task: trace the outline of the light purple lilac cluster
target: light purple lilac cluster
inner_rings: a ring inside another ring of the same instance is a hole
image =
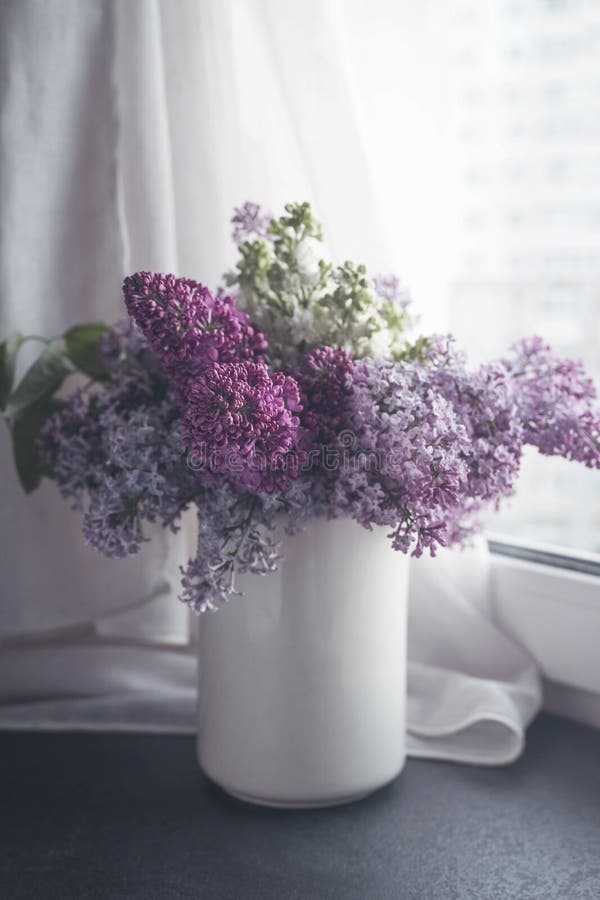
[[[393,548],[419,556],[426,547],[435,552],[436,545],[449,543],[449,534],[456,524],[456,514],[467,479],[466,458],[470,448],[467,430],[451,403],[433,389],[430,368],[412,361],[404,364],[367,358],[356,362],[351,396],[346,411],[345,429],[338,435],[339,450],[342,461],[337,477],[328,483],[328,504],[332,515],[352,517],[368,528],[375,524],[389,526]]]
[[[436,547],[463,542],[477,528],[476,513],[513,493],[524,445],[529,443],[548,455],[560,455],[600,469],[600,412],[592,405],[596,391],[580,365],[556,356],[539,337],[517,343],[507,357],[469,372],[465,358],[450,338],[432,338],[421,360],[399,363],[383,360],[362,359],[355,363],[344,427],[338,432],[339,472],[327,485],[329,492],[325,504],[330,516],[350,515],[366,527],[376,524],[389,526],[394,548],[419,556],[426,548],[435,556]]]
[[[503,358],[472,370],[450,337],[421,338],[393,358],[352,357],[342,347],[318,346],[286,369],[271,362],[286,358],[281,347],[269,347],[266,336],[223,290],[213,294],[198,281],[142,271],[124,280],[125,303],[133,323],[118,323],[103,336],[98,352],[108,372],[103,381],[74,392],[44,427],[38,444],[48,472],[71,502],[83,512],[85,537],[106,555],[121,556],[139,550],[148,521],[175,528],[183,511],[193,503],[198,517],[198,551],[183,572],[183,599],[199,613],[236,593],[235,572],[269,572],[278,565],[281,530],[295,531],[309,516],[351,517],[365,527],[387,526],[394,549],[415,555],[465,541],[476,527],[477,513],[513,493],[525,443],[600,469],[600,413],[594,405],[594,386],[579,364],[556,356],[539,337],[520,342]],[[247,204],[234,215],[235,242],[265,235],[270,219],[256,205]],[[396,278],[374,280],[377,296],[402,308],[407,300]]]
[[[600,409],[593,404],[596,394],[594,383],[586,374],[581,362],[558,357],[539,336],[518,342],[503,363],[513,388],[513,398],[522,424],[524,441],[536,447],[543,455],[556,455],[580,462],[591,468],[597,468],[600,443]]]
[[[238,592],[235,575],[248,572],[262,575],[275,571],[281,558],[281,540],[284,534],[293,534],[300,530],[309,517],[317,513],[311,494],[311,485],[308,479],[291,481],[280,493],[248,494],[232,488],[228,480],[224,478],[219,487],[205,491],[197,505],[198,534],[196,554],[182,572],[183,599],[197,614],[212,609]]]
[[[388,275],[377,275],[373,280],[374,288],[377,295],[380,299],[396,304],[401,310],[405,310],[412,304],[412,299],[409,292],[395,273]]]
[[[179,414],[157,369],[156,362],[141,335],[127,323],[119,323],[104,336],[100,350],[105,360],[111,362],[110,375],[103,383],[74,391],[56,414],[49,419],[42,429],[38,443],[42,458],[64,497],[83,514],[83,532],[88,542],[107,556],[121,557],[137,552],[145,539],[143,524],[157,522],[176,531],[182,513],[200,493],[200,486],[186,463],[186,451],[178,424]]]
[[[246,202],[242,207],[234,209],[234,213],[231,220],[234,227],[232,237],[235,244],[239,246],[252,237],[268,238],[269,234],[268,230],[273,217],[269,213],[265,212],[259,204],[250,202]]]

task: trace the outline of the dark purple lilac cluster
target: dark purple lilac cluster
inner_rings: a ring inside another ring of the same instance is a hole
[[[328,445],[335,437],[339,430],[345,426],[345,408],[353,390],[354,365],[345,350],[323,347],[306,354],[295,373],[301,393],[303,408],[302,422],[303,432],[303,442],[307,449]]]
[[[158,358],[166,376],[173,386],[182,412],[181,431],[197,474],[204,481],[225,477],[236,487],[253,492],[282,490],[290,479],[298,476],[298,466],[293,464],[290,452],[295,446],[299,422],[296,414],[301,408],[298,387],[294,379],[280,372],[270,373],[262,357],[267,345],[264,335],[250,323],[247,316],[236,307],[234,299],[228,296],[214,296],[202,285],[192,280],[141,272],[127,278],[123,287],[127,309]]]
[[[188,385],[206,365],[217,362],[224,363],[260,359],[267,346],[265,335],[250,322],[247,315],[237,307],[234,298],[226,295],[214,296],[205,286],[191,279],[146,272],[139,272],[125,279],[123,289],[127,311],[159,358],[166,374],[184,398]]]
[[[288,464],[296,444],[301,406],[298,386],[294,379],[280,372],[270,374],[263,362],[240,362],[208,365],[189,387],[183,422],[184,441],[191,452],[198,472],[220,480],[224,477],[237,487],[256,493],[282,490],[290,479],[298,475],[297,467]]]

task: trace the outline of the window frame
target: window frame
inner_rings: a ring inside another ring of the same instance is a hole
[[[489,550],[493,554],[521,560],[544,566],[592,575],[600,578],[600,555],[581,551],[575,548],[557,547],[552,545],[538,544],[525,540],[519,540],[501,533],[488,532],[487,537]]]
[[[544,690],[544,707],[550,711],[573,718],[582,723],[600,728],[600,555],[519,540],[511,536],[491,532],[486,535],[491,556],[491,589],[492,615],[497,624],[524,648],[535,661],[541,672]]]

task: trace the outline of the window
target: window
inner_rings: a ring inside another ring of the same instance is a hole
[[[600,80],[600,32],[592,27],[592,18],[600,19],[600,3],[561,2],[526,4],[516,24],[513,3],[482,4],[480,16],[451,22],[450,33],[455,46],[476,45],[481,52],[464,65],[448,64],[451,159],[456,183],[451,220],[450,329],[467,345],[473,358],[482,359],[498,354],[522,334],[539,333],[564,354],[582,359],[600,387],[600,180],[600,118],[595,114]],[[489,524],[495,531],[534,541],[600,552],[600,492],[598,472],[530,453],[525,460],[516,498]],[[487,179],[474,179],[466,173],[485,169]],[[469,101],[477,93],[488,97],[485,105]],[[487,137],[475,146],[469,136],[477,132]]]
[[[353,97],[362,122],[370,174],[391,241],[391,252],[386,257],[411,289],[423,332],[452,331],[475,363],[499,356],[518,338],[539,333],[561,354],[581,358],[600,389],[600,22],[600,0],[461,0],[428,4],[379,2],[375,11],[356,0],[345,0],[343,7],[353,22],[346,35],[348,66],[354,80]],[[562,460],[542,457],[534,451],[526,458],[516,497],[488,519],[489,530],[532,543],[547,543],[580,551],[600,552],[600,474]]]

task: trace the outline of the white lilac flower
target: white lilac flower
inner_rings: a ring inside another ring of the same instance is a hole
[[[290,319],[290,330],[292,341],[298,345],[302,344],[309,345],[314,337],[315,331],[315,318],[311,309],[299,307],[295,309]]]
[[[315,238],[309,237],[298,243],[295,253],[295,262],[298,273],[302,282],[309,285],[316,284],[319,279],[320,271],[319,262],[321,258],[322,245]]]

